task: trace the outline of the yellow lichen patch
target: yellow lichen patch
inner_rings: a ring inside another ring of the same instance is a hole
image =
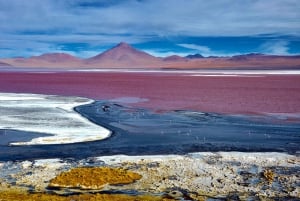
[[[146,195],[140,196],[123,195],[113,194],[84,194],[78,195],[64,196],[49,194],[41,193],[37,193],[31,194],[22,192],[12,191],[0,191],[0,200],[3,201],[71,201],[69,200],[76,201],[109,201],[162,201],[173,201],[173,199],[161,198],[163,197]]]
[[[273,182],[275,174],[272,170],[268,169],[266,169],[265,171],[264,169],[263,175],[266,180],[270,183]]]
[[[196,201],[206,201],[207,199],[207,197],[200,195],[198,195],[194,193],[189,193],[189,197]]]
[[[113,185],[124,184],[128,184],[132,183],[137,180],[139,180],[142,176],[136,173],[126,170],[118,168],[100,167],[87,168],[86,166],[81,168],[74,168],[67,172],[62,173],[55,178],[50,181],[49,187],[64,187],[69,188],[92,189],[101,189],[104,185],[108,184]]]

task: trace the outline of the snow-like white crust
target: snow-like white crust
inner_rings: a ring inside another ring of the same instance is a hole
[[[6,93],[0,93],[0,129],[8,129],[49,134],[49,136],[35,138],[27,142],[14,142],[10,145],[31,145],[54,144],[61,144],[85,142],[105,139],[111,135],[111,131],[105,128],[91,122],[82,116],[74,110],[74,107],[86,104],[92,103],[94,100],[78,97],[71,97],[48,95],[28,94]]]

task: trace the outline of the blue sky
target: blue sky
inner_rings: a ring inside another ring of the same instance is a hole
[[[123,41],[157,56],[166,56],[174,54],[183,55],[199,53],[205,56],[215,55],[220,56],[227,56],[254,52],[259,53],[289,55],[300,54],[300,0],[179,0],[57,0],[0,0],[0,57],[32,56],[50,52],[63,52],[84,58],[93,56]]]

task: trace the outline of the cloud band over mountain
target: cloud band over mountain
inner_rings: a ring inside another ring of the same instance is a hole
[[[170,52],[181,54],[196,53],[222,55],[232,55],[238,53],[246,53],[250,52],[296,54],[300,54],[300,26],[299,22],[300,16],[300,2],[296,0],[255,0],[236,1],[226,0],[213,0],[209,1],[199,0],[186,1],[182,0],[150,0],[107,1],[103,0],[33,0],[29,1],[17,0],[0,0],[0,21],[1,37],[0,57],[22,56],[37,55],[48,52],[62,52],[69,53],[82,57],[94,56],[98,52],[106,49],[121,41],[126,41],[143,50],[149,50],[157,56],[166,56]],[[202,50],[184,46],[177,44],[187,44],[202,47]]]

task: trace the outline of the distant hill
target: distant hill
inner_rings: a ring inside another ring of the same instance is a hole
[[[34,56],[29,58],[28,60],[40,60],[54,63],[65,62],[79,62],[80,60],[80,59],[71,55],[64,53],[48,53],[38,56]]]
[[[81,59],[65,53],[48,53],[38,56],[34,56],[27,58],[20,57],[8,59],[4,59],[5,62],[10,64],[11,66],[20,67],[31,67],[44,68],[42,67],[49,68],[63,68],[67,67],[72,68],[77,68],[82,66],[82,62]]]
[[[204,56],[200,54],[190,54],[192,55],[187,55],[186,58],[191,59],[205,58],[204,57]]]
[[[7,63],[3,62],[0,62],[0,67],[10,67],[11,65]]]
[[[268,55],[257,53],[251,53],[249,54],[245,54],[232,56],[230,59],[230,60],[234,60],[238,61],[251,59],[252,57],[252,59],[255,58],[259,58],[267,56]]]
[[[176,55],[171,55],[173,56],[170,56],[163,58],[163,61],[172,61],[170,62],[175,61],[175,62],[182,61],[187,61],[187,58]]]
[[[73,69],[92,68],[141,68],[145,69],[149,68],[162,68],[166,69],[170,68],[175,69],[192,69],[215,68],[231,68],[240,69],[251,68],[255,69],[260,68],[281,69],[292,68],[292,69],[296,68],[300,69],[300,55],[293,56],[271,55],[260,54],[254,53],[241,55],[237,55],[230,57],[204,57],[200,54],[188,55],[185,57],[174,55],[162,58],[156,57],[143,51],[137,49],[124,42],[122,42],[117,45],[93,57],[85,59],[81,59],[65,53],[49,53],[38,56],[34,56],[27,58],[17,57],[19,58],[14,58],[0,59],[0,66],[24,67],[49,68]]]

